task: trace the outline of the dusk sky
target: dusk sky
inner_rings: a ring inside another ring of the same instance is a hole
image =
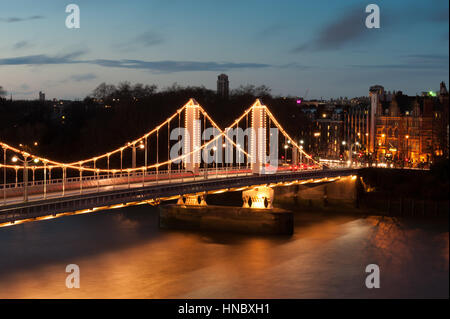
[[[215,90],[218,73],[229,74],[231,89],[247,84],[268,85],[274,94],[301,96],[309,89],[308,98],[350,97],[367,95],[370,85],[381,84],[388,90],[400,90],[412,96],[426,90],[438,90],[441,81],[449,82],[448,19],[448,0],[382,1],[252,1],[170,0],[136,1],[75,0],[71,2],[51,0],[29,1],[19,0],[9,1],[1,0],[0,15],[0,84],[15,99],[37,99],[39,91],[44,91],[48,98],[83,98],[102,82],[116,84],[121,81],[139,82],[164,88],[175,82],[181,85],[203,86]],[[381,29],[366,29],[364,22],[366,17],[365,8],[370,2],[379,5],[381,16]],[[81,12],[81,29],[67,29],[65,6],[70,3],[78,4]]]

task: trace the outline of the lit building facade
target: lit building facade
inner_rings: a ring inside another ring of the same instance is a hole
[[[351,106],[345,114],[344,134],[347,143],[358,143],[363,151],[375,162],[388,162],[406,164],[413,166],[431,163],[434,158],[441,156],[448,157],[448,91],[442,81],[439,93],[430,92],[424,93],[420,96],[406,96],[400,92],[386,93],[383,87],[378,85],[371,87],[369,93],[370,105]]]

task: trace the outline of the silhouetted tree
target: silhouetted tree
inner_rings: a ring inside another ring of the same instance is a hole
[[[115,92],[116,91],[116,87],[113,85],[107,84],[103,82],[95,88],[93,92],[92,93],[93,97],[94,97],[97,99],[105,100],[112,96]]]
[[[267,86],[263,85],[257,87],[249,84],[244,86],[242,85],[235,89],[230,93],[233,95],[250,95],[256,97],[266,97],[270,96],[271,89]]]
[[[0,87],[0,98],[4,97],[5,95],[6,97],[6,89],[5,91],[1,85]]]

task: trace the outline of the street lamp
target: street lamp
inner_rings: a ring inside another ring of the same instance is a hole
[[[218,155],[217,148],[218,150],[217,146],[213,146],[212,151],[213,149],[214,157],[214,165],[217,169],[217,157]]]
[[[24,159],[22,160],[16,156],[12,157],[12,162],[15,163],[19,162],[23,163],[23,173],[24,193],[24,202],[28,202],[28,164],[33,163],[37,164],[38,162],[39,164],[39,159],[35,158],[30,160],[27,160],[27,159],[29,155],[28,154],[24,154]]]
[[[409,135],[405,135],[406,143],[406,156],[409,164]]]
[[[349,143],[349,166],[352,166],[352,156],[353,148],[355,145],[358,146],[361,144],[357,141],[354,143]],[[342,145],[344,146],[348,144],[347,143],[346,141],[342,141]]]
[[[285,163],[287,163],[287,153],[288,145],[286,144],[284,145],[285,153]]]
[[[303,145],[300,145],[300,164],[302,164],[303,150]],[[302,142],[301,144],[303,144]]]

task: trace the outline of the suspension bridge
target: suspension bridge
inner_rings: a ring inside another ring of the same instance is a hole
[[[302,145],[296,141],[286,132],[266,105],[258,99],[226,129],[221,129],[203,108],[194,99],[190,100],[162,123],[142,136],[112,151],[75,162],[65,163],[42,157],[1,142],[3,162],[0,166],[3,182],[0,186],[0,226],[7,226],[27,221],[53,218],[73,214],[88,213],[103,209],[109,209],[144,204],[156,205],[163,201],[175,200],[184,205],[205,205],[204,195],[230,191],[244,191],[308,183],[331,182],[345,176],[355,175],[357,170],[350,168],[323,169],[322,165],[303,150]],[[250,203],[243,203],[249,207],[267,208],[273,199],[267,192],[253,194]]]

